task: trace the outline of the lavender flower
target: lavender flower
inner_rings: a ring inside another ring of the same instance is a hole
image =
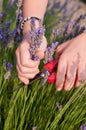
[[[57,42],[53,42],[50,47],[47,47],[45,51],[44,62],[45,63],[47,63],[53,60],[53,56],[55,52],[55,50],[57,47],[59,43],[60,42],[55,41]]]
[[[64,42],[68,40],[70,40],[75,37],[84,32],[86,29],[85,25],[81,25],[81,22],[86,19],[86,14],[84,14],[80,16],[75,20],[70,21],[70,20],[66,22],[68,23],[64,24],[60,25],[60,26],[59,30],[57,26],[57,30],[56,27],[54,31],[53,29],[53,32],[51,36],[52,39],[51,40],[55,39],[53,40],[57,40],[61,43]],[[63,29],[61,32],[60,30],[63,28]]]
[[[3,44],[4,42],[5,47],[8,48],[12,47],[13,45],[13,41],[18,42],[20,42],[22,37],[21,36],[21,31],[19,27],[18,27],[11,31],[11,27],[10,29],[12,22],[12,20],[9,20],[4,22],[3,20],[3,24],[4,25],[0,26],[0,42],[1,40]],[[4,12],[3,14],[2,12],[3,16],[4,18],[5,16]]]
[[[38,56],[34,55],[36,54],[36,51],[40,46],[42,42],[43,36],[45,32],[45,29],[43,25],[42,26],[42,22],[43,21],[39,20],[39,26],[37,29],[35,26],[35,18],[32,18],[30,23],[31,25],[31,30],[29,34],[30,36],[30,49],[31,59],[34,60],[38,60],[39,59]],[[29,36],[28,35],[28,37],[29,37]]]
[[[3,14],[1,12],[0,14],[0,24],[2,22],[3,18]]]
[[[62,105],[58,102],[56,102],[56,105],[60,111],[62,109]]]
[[[10,0],[7,5],[7,9],[10,10],[12,7],[17,1],[18,0]]]
[[[72,20],[67,22],[69,23],[65,24],[62,22],[61,23],[61,19],[59,23],[58,22],[57,30],[55,27],[55,31],[54,29],[51,36],[51,41],[54,41],[52,40],[57,41],[59,42],[57,42],[52,43],[50,47],[47,47],[46,51],[45,52],[45,57],[44,62],[47,63],[51,61],[52,59],[53,61],[53,56],[56,48],[58,44],[59,43],[59,44],[68,40],[70,40],[75,37],[77,36],[86,30],[86,27],[85,26],[81,26],[79,22],[80,22],[86,18],[86,14],[82,14],[84,15],[79,16],[79,18],[78,18],[74,21]]]
[[[80,130],[86,130],[86,125],[82,125],[80,128]]]
[[[13,67],[13,66],[9,61],[8,63],[5,59],[3,62],[4,69],[7,71],[11,71]]]

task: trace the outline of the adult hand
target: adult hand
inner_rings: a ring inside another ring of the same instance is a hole
[[[38,69],[40,62],[40,60],[36,61],[31,60],[30,55],[29,49],[30,49],[29,43],[25,40],[23,40],[20,44],[16,50],[16,68],[18,73],[18,77],[20,80],[21,81],[25,84],[27,84],[25,85],[29,84],[29,79],[33,79],[38,72],[39,74],[39,67]],[[37,50],[36,55],[38,55],[41,60],[44,56],[44,52],[47,45],[47,42],[45,37],[43,37],[43,41],[40,48]]]
[[[63,89],[67,91],[71,90],[74,85],[77,87],[79,87],[82,83],[82,82],[86,80],[86,32],[83,33],[75,38],[71,40],[66,42],[61,45],[58,46],[56,52],[56,58],[59,54],[60,55],[58,63],[57,71],[56,82],[56,89],[59,91]]]

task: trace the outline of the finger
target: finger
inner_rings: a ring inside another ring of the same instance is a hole
[[[39,70],[35,71],[37,72],[31,73],[27,73],[25,74],[21,73],[18,66],[16,66],[18,73],[19,76],[27,79],[32,79],[36,76],[35,75],[39,73]]]
[[[23,66],[19,63],[17,63],[17,65],[19,69],[20,72],[24,74],[29,74],[27,73],[31,74],[36,72],[40,69],[37,68],[39,67],[37,66],[33,68],[25,67]],[[16,66],[16,68],[17,68],[17,67]]]
[[[37,66],[33,68],[26,67],[21,65],[20,60],[20,56],[18,52],[16,59],[17,59],[16,62],[16,63],[18,67],[20,72],[24,74],[29,73],[33,73],[37,72],[38,68],[38,66]],[[16,68],[17,68],[17,67],[16,66]]]
[[[86,64],[82,63],[80,63],[78,67],[77,76],[77,80],[75,86],[76,87],[80,87],[78,86],[82,85],[83,82],[86,81]]]
[[[61,56],[63,57],[60,57],[58,64],[57,72],[56,81],[56,88],[58,91],[62,90],[62,89],[64,85],[65,78],[67,66],[67,62],[65,58],[66,57]]]
[[[25,49],[21,49],[20,52],[19,56],[20,60],[20,64],[23,66],[33,68],[39,65],[40,61],[35,61],[31,60],[29,50],[28,48],[23,48]]]
[[[77,65],[73,60],[73,62],[68,64],[67,67],[67,72],[64,86],[64,89],[67,91],[71,90],[71,89],[74,85],[75,79],[76,77]]]
[[[70,43],[70,39],[69,41],[63,43],[57,47],[56,51],[57,53],[61,53],[68,45]]]
[[[29,84],[29,80],[23,77],[19,76],[17,77],[21,80],[20,81],[27,85]]]
[[[37,62],[33,61],[30,59],[27,61],[27,58],[26,58],[26,61],[25,60],[23,61],[23,59],[25,59],[25,56],[23,56],[21,55],[22,53],[20,54],[20,51],[18,51],[16,52],[16,62],[18,64],[19,68],[21,68],[21,70],[28,73],[28,72],[31,72],[32,73],[34,68],[34,69],[35,72],[35,68],[37,68],[39,66],[40,61],[37,61]],[[24,62],[22,63],[22,62]],[[30,69],[30,68],[32,68]],[[22,57],[22,58],[21,58]],[[27,63],[26,63],[27,62]],[[32,70],[31,70],[32,69]]]
[[[43,59],[44,57],[44,51],[37,51],[36,54],[40,59]]]
[[[47,45],[47,41],[45,37],[43,37],[43,41],[40,47],[41,48],[38,48],[37,52],[36,50],[36,55],[39,56],[40,59],[43,59],[44,57],[44,53],[46,49]]]

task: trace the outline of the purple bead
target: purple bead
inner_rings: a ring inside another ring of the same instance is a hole
[[[34,25],[35,23],[35,18],[32,18],[30,23],[32,24],[30,25]]]

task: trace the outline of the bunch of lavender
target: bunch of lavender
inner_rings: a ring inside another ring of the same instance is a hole
[[[31,39],[29,41],[30,45],[30,49],[31,59],[34,60],[38,60],[39,58],[40,57],[36,56],[36,51],[40,46],[42,42],[43,37],[45,33],[45,26],[44,28],[42,20],[39,20],[39,26],[40,27],[36,28],[35,23],[35,18],[32,18],[30,22],[31,28],[31,30],[29,34],[25,34],[24,38],[28,39],[29,38]],[[18,6],[18,10],[16,11],[17,15],[17,28],[19,28],[19,26],[23,18],[22,15],[22,9],[23,5],[22,2],[23,4],[22,0],[19,0],[17,6]]]
[[[36,56],[36,51],[40,46],[42,44],[42,40],[45,33],[45,27],[43,25],[42,20],[39,20],[39,26],[40,27],[36,28],[35,23],[35,18],[32,18],[30,23],[31,25],[31,30],[29,34],[30,36],[30,49],[31,59],[34,60],[38,60],[39,58],[40,57]]]
[[[54,42],[50,45],[52,46],[47,47],[45,51],[44,62],[45,64],[53,60],[53,56],[57,47],[59,43],[58,41]]]
[[[45,55],[45,57],[44,62],[47,63],[51,61],[52,59],[53,61],[54,52],[55,54],[55,49],[57,48],[58,44],[60,44],[66,41],[70,40],[75,37],[84,32],[85,30],[86,32],[86,26],[85,25],[81,26],[80,23],[81,22],[86,19],[86,14],[82,14],[84,15],[79,15],[81,16],[74,21],[68,21],[67,25],[66,23],[65,25],[63,21],[59,21],[59,23],[56,29],[54,30],[53,31],[51,36],[51,40],[52,42],[51,46],[46,48]],[[53,42],[54,41],[56,42]]]

